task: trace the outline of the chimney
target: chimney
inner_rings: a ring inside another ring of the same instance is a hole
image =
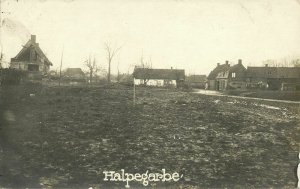
[[[31,35],[31,41],[34,43],[36,43],[36,35]]]
[[[265,64],[265,67],[268,67],[268,64]]]
[[[170,68],[173,69],[173,67]]]
[[[220,63],[217,63],[217,66],[220,66]]]
[[[239,59],[238,62],[238,64],[242,64],[242,59]]]
[[[228,59],[227,61],[226,59],[225,64],[228,65],[229,63]]]

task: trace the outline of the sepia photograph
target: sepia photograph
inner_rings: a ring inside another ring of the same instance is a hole
[[[141,189],[260,189],[269,188],[300,189],[300,0],[88,0],[0,0],[0,189],[24,188],[33,189],[120,189],[124,188]]]

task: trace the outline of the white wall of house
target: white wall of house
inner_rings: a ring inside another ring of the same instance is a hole
[[[22,62],[11,62],[10,67],[16,69],[27,70],[27,64],[25,64]]]
[[[168,80],[169,83],[168,84],[165,80],[157,79],[150,79],[149,81],[148,79],[147,86],[159,86],[157,87],[162,86],[171,85],[176,86],[176,80]],[[142,79],[134,79],[135,86],[136,85],[140,85],[144,84],[144,80]]]
[[[25,62],[11,62],[10,66],[11,68],[23,70],[27,71],[28,70],[28,66],[29,64],[33,64],[35,65],[37,64],[39,67],[39,72],[48,72],[49,70],[49,66],[47,66],[43,63],[39,63],[39,64],[35,63]]]

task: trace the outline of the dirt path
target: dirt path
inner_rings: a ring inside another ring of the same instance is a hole
[[[223,96],[232,98],[249,99],[257,100],[261,101],[278,102],[289,103],[296,104],[300,104],[300,101],[296,101],[282,100],[270,99],[266,99],[250,97],[237,96],[231,95],[226,95],[221,93],[217,91],[205,90],[201,89],[197,89],[194,93],[199,94],[201,94],[213,96]]]

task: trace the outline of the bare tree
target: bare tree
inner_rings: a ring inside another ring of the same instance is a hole
[[[100,68],[101,67],[97,66],[95,56],[92,62],[91,57],[90,55],[89,58],[84,62],[86,67],[88,68],[89,72],[89,79],[90,83],[92,83],[93,77],[100,69]]]
[[[111,65],[112,61],[116,54],[121,48],[121,46],[116,48],[113,48],[109,43],[105,43],[105,49],[107,53],[108,68],[108,72],[107,79],[109,84],[111,81]]]
[[[120,62],[118,60],[117,69],[117,80],[118,84],[120,81],[120,77],[119,64]]]
[[[300,67],[300,59],[296,59],[292,60],[292,65],[295,67]]]
[[[151,56],[147,62],[147,60],[145,61],[143,56],[141,56],[140,61],[140,66],[143,68],[152,68],[152,59]]]
[[[135,67],[139,67],[143,69],[139,70],[141,71],[140,74],[141,74],[143,79],[143,83],[146,85],[149,80],[149,69],[153,68],[152,67],[152,61],[151,56],[148,61],[146,60],[145,62],[143,55],[142,55],[140,59],[140,64],[137,66]]]
[[[271,59],[263,61],[263,64],[266,65],[270,66],[271,67],[295,67],[300,66],[300,59],[296,57],[287,56],[285,57],[284,57],[280,59]]]

